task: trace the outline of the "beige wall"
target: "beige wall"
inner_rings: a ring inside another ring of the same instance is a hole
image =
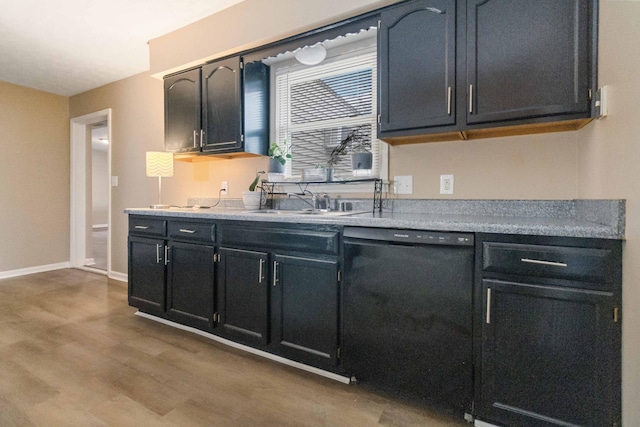
[[[634,426],[640,424],[640,331],[640,273],[640,86],[640,2],[600,1],[599,83],[609,87],[610,103],[609,116],[590,125],[580,133],[579,150],[579,198],[622,198],[627,200],[626,241],[624,245],[623,276],[623,425]]]
[[[68,101],[66,97],[51,94],[6,83],[0,81],[0,233],[2,244],[0,248],[0,273],[21,269],[68,262],[69,257],[69,126]]]
[[[634,285],[640,278],[640,225],[639,168],[634,164],[640,157],[640,123],[636,101],[640,99],[638,79],[640,72],[640,35],[636,29],[640,18],[640,2],[621,2],[601,1],[600,83],[611,85],[611,117],[590,124],[580,131],[551,134],[393,147],[390,153],[390,175],[414,175],[414,198],[438,198],[438,176],[443,173],[455,173],[455,198],[529,199],[624,198],[628,200],[627,239],[625,245],[623,359],[624,394],[623,415],[625,425],[634,426],[640,415],[640,331],[632,326],[640,321],[640,287]],[[113,270],[126,274],[126,216],[121,212],[127,207],[141,207],[154,202],[157,196],[157,181],[144,176],[144,151],[163,149],[162,82],[146,73],[70,98],[71,118],[106,108],[113,108],[113,175],[120,175],[120,187],[113,189]],[[269,11],[265,13],[263,0],[248,0],[216,15],[150,43],[153,74],[260,43],[334,17],[342,17],[351,10],[377,6],[382,2],[367,0],[348,0],[328,2],[281,0],[269,2]],[[255,171],[266,167],[265,159],[239,159],[197,164],[176,163],[176,175],[163,181],[163,201],[183,205],[188,197],[210,197],[216,195],[221,180],[229,180],[231,197],[237,197],[253,177]]]
[[[320,1],[308,0],[246,0],[233,6],[190,25],[149,42],[152,74],[161,76],[181,69],[188,65],[198,65],[203,61],[259,46],[327,24],[399,1],[400,0],[324,0]]]

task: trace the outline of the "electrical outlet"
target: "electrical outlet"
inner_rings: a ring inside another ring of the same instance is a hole
[[[440,175],[440,194],[454,194],[454,175]]]
[[[394,176],[394,190],[395,194],[413,194],[413,176]]]
[[[114,187],[118,187],[118,176],[111,176],[111,186]]]
[[[227,195],[228,193],[228,181],[223,181],[221,182],[220,193],[222,195]]]

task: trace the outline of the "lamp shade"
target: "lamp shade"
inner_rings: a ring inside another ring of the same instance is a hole
[[[173,177],[173,153],[169,152],[146,152],[146,176],[151,177]]]

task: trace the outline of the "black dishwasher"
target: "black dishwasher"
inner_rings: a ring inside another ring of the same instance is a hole
[[[346,370],[359,384],[405,399],[438,407],[456,415],[470,414],[473,392],[472,347],[472,294],[474,253],[473,249],[474,235],[466,233],[447,233],[375,228],[344,227],[345,261],[343,363]]]

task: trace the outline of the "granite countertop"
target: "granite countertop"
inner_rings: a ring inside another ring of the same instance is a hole
[[[559,201],[475,200],[385,200],[382,213],[372,213],[370,202],[354,201],[354,211],[366,207],[370,212],[346,216],[298,215],[272,215],[252,212],[229,204],[222,208],[201,209],[195,208],[174,208],[159,210],[135,208],[126,209],[125,213],[132,214],[181,218],[193,218],[291,223],[327,224],[387,228],[403,228],[420,230],[474,232],[614,239],[624,239],[625,200],[563,200]],[[206,205],[208,200],[198,199],[189,199],[205,203],[192,203]]]

